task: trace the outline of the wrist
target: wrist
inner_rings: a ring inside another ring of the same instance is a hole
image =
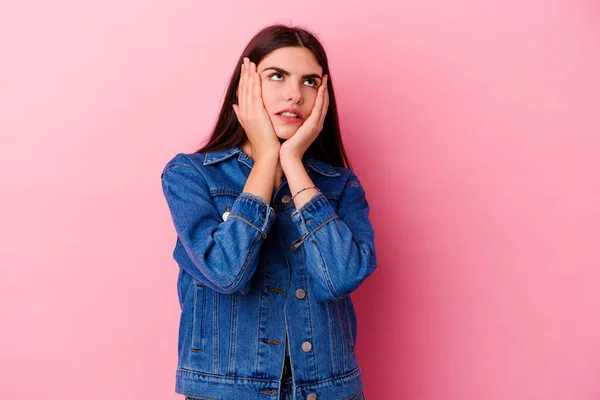
[[[282,154],[280,154],[279,157],[280,163],[283,169],[286,170],[292,170],[296,168],[300,168],[304,169],[302,158],[296,155],[286,154],[288,155]]]
[[[265,150],[264,150],[259,153],[257,151],[255,158],[255,163],[260,162],[268,162],[266,163],[277,161],[279,158],[279,154],[277,149],[267,149]]]
[[[310,187],[306,187],[299,190],[292,196],[292,200],[294,200],[298,194],[303,193],[307,193],[309,197],[308,198],[312,197],[313,196],[318,193],[319,193],[319,189],[315,186],[308,186]]]
[[[280,157],[281,159],[292,160],[301,160],[303,155],[304,154],[299,154],[297,150],[296,152],[294,149],[283,146],[281,146],[280,151]]]

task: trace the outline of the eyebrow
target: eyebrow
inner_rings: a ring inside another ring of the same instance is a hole
[[[276,67],[272,66],[274,67],[269,67],[265,68],[262,72],[263,72],[270,69],[274,70],[284,75],[285,76],[290,76],[291,74],[287,71],[283,69]],[[302,79],[306,79],[317,78],[322,80],[322,78],[320,75],[316,74],[312,73],[314,74],[307,74],[302,76]]]

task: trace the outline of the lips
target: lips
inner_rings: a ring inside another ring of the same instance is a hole
[[[297,124],[302,123],[303,120],[299,118],[294,117],[290,117],[277,114],[277,117],[282,121],[286,123],[288,123]]]
[[[292,113],[297,115],[298,119],[303,119],[301,112],[297,109],[293,108],[287,108],[283,110],[282,110],[277,113],[277,115],[281,115],[281,113],[287,112]],[[286,117],[289,118],[294,118],[292,117]]]

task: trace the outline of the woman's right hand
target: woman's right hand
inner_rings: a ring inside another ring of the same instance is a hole
[[[247,137],[251,144],[254,158],[258,159],[264,154],[268,154],[272,152],[279,153],[280,143],[274,131],[273,126],[263,103],[260,77],[256,70],[256,64],[250,61],[248,57],[244,57],[244,63],[242,64],[240,80],[237,92],[238,104],[234,104],[233,108],[241,125],[242,125]]]

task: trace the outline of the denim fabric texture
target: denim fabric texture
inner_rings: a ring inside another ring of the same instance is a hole
[[[369,217],[369,207],[364,190],[357,176],[349,169],[334,166],[306,155],[302,160],[308,174],[319,191],[299,209],[294,206],[285,175],[278,189],[273,190],[270,204],[243,189],[253,166],[253,161],[240,147],[221,151],[190,154],[178,153],[166,165],[161,173],[162,189],[171,214],[176,234],[173,257],[179,267],[177,290],[181,311],[178,340],[178,362],[175,375],[175,391],[192,399],[247,400],[351,400],[364,398],[362,376],[355,352],[357,340],[357,320],[350,295],[376,268],[374,233]],[[292,368],[287,377],[283,375],[287,344]]]

